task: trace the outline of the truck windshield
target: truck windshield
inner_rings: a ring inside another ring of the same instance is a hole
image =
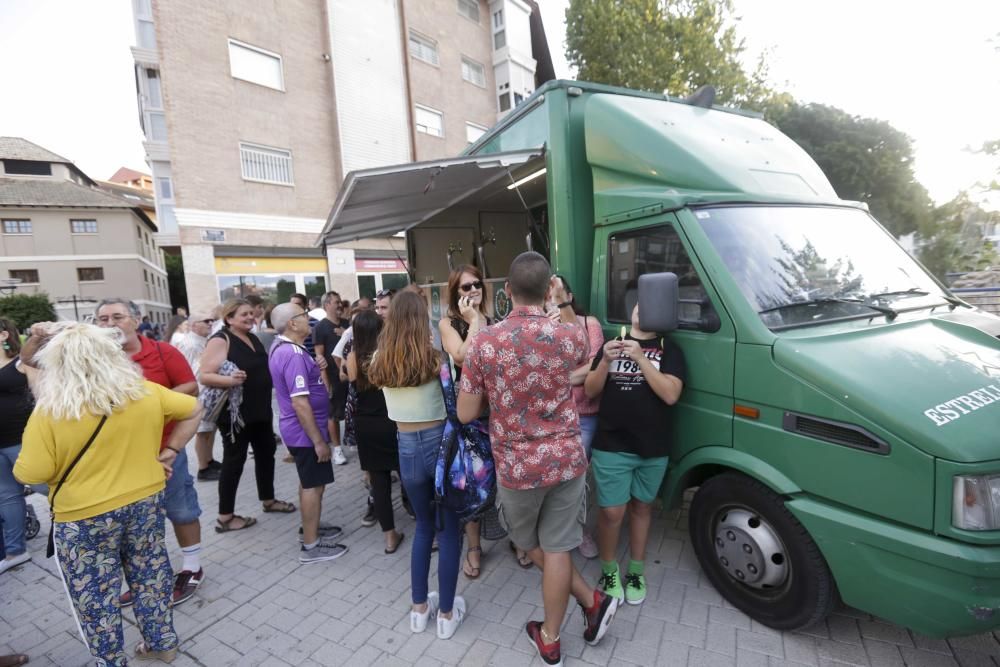
[[[695,210],[694,214],[746,297],[756,309],[765,325],[772,329],[781,329],[852,318],[894,316],[895,311],[946,303],[946,295],[932,278],[865,212],[855,209],[812,207],[747,206]]]

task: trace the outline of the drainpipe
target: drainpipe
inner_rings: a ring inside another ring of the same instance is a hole
[[[410,70],[410,59],[408,47],[408,29],[405,8],[405,0],[398,0],[401,32],[400,36],[402,49],[404,77],[405,98],[407,111],[408,133],[410,139],[411,161],[418,161],[416,145],[414,113],[411,87]]]

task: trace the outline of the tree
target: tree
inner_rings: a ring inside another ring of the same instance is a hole
[[[16,294],[5,297],[0,297],[0,317],[12,321],[19,330],[23,333],[35,323],[47,321],[55,321],[57,317],[53,305],[50,301],[47,294]]]
[[[913,171],[914,160],[912,140],[885,121],[855,116],[837,108],[818,104],[801,104],[786,101],[772,107],[769,114],[773,123],[797,143],[820,165],[840,198],[867,203],[872,214],[894,235],[901,236],[925,227],[931,218],[932,204],[926,189],[917,181]]]
[[[774,93],[766,86],[767,70],[765,60],[761,57],[754,72],[748,75],[740,61],[746,47],[736,31],[732,0],[571,0],[566,11],[567,28],[567,58],[582,80],[657,92],[665,92],[675,96],[687,96],[703,85],[710,84],[716,88],[719,103],[759,109]]]
[[[169,296],[171,304],[174,308],[181,307],[188,309],[188,304],[182,256],[179,254],[165,254],[164,256],[167,275]]]
[[[992,244],[984,239],[983,230],[1000,224],[1000,212],[986,210],[971,200],[967,193],[963,192],[947,203],[934,210],[931,221],[918,234],[918,259],[943,282],[948,272],[961,272],[976,271],[1000,264],[1000,258]]]

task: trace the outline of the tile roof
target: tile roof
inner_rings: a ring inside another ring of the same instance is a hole
[[[99,190],[66,180],[11,178],[0,178],[0,206],[40,206],[120,208],[136,208],[138,204]]]
[[[68,163],[72,162],[35,144],[20,137],[0,137],[0,159],[11,159]]]
[[[151,175],[125,167],[120,167],[107,181],[121,184],[143,179],[143,178],[150,179]]]

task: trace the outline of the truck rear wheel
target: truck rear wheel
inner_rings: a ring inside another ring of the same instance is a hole
[[[785,506],[781,497],[757,481],[739,473],[726,473],[709,479],[697,491],[690,507],[689,529],[693,547],[700,564],[715,587],[730,603],[761,623],[780,630],[790,630],[811,626],[828,616],[837,600],[836,586],[823,556],[806,530]]]

